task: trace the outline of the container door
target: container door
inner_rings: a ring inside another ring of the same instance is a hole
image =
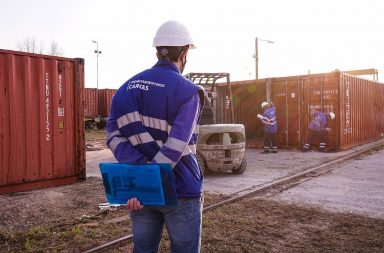
[[[1,119],[0,144],[0,193],[20,191],[73,182],[85,175],[84,153],[83,100],[83,63],[75,60],[9,51],[0,51],[0,71],[1,109],[0,115]]]
[[[278,124],[278,142],[279,146],[286,147],[298,147],[302,144],[300,142],[301,116],[300,118],[301,112],[300,102],[301,100],[300,91],[301,83],[299,79],[276,79],[272,81],[272,90],[271,101],[275,104],[276,108],[276,113]]]
[[[311,112],[315,111],[328,113],[333,111],[336,115],[336,119],[332,121],[328,121],[327,127],[331,129],[328,133],[327,147],[330,148],[339,149],[339,123],[338,125],[340,115],[338,115],[339,107],[339,80],[338,75],[331,73],[332,74],[316,75],[310,75],[302,79],[302,92],[303,90],[302,99],[303,99],[302,106],[302,127],[303,125],[301,143],[304,143],[308,135],[308,126],[311,120]],[[318,142],[314,145],[318,146]]]

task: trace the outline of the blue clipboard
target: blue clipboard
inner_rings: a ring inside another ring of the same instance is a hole
[[[139,165],[135,164],[109,163],[101,163],[99,164],[107,199],[110,204],[126,204],[127,200],[135,196],[143,205],[154,206],[177,206],[177,198],[174,181],[174,176],[172,168],[170,164],[143,164]]]

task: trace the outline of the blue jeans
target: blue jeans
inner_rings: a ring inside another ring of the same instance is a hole
[[[192,199],[178,199],[178,207],[162,207],[146,206],[142,209],[138,211],[131,211],[130,214],[132,227],[134,247],[133,252],[136,253],[157,253],[162,234],[164,223],[166,226],[171,243],[171,253],[196,253],[200,252],[202,224],[202,205],[201,198],[194,198]]]

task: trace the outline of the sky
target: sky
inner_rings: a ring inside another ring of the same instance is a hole
[[[135,74],[154,65],[156,60],[155,50],[152,46],[152,41],[158,27],[167,20],[176,20],[186,25],[197,47],[190,51],[184,74],[191,72],[229,72],[232,80],[250,80],[255,78],[255,41],[258,37],[259,78],[279,77],[328,72],[336,70],[378,69],[380,83],[384,81],[384,1],[380,0],[317,0],[262,0],[211,1],[195,0],[191,1],[179,0],[142,0],[138,1],[120,0],[103,1],[99,0],[0,0],[0,49],[18,50],[18,44],[31,37],[47,48],[53,40],[57,42],[66,58],[85,58],[85,88],[118,88],[128,79]],[[99,80],[97,86],[97,58],[94,52],[96,45],[92,40],[97,40],[100,53],[98,60]],[[364,77],[372,80],[372,75]],[[269,40],[275,43],[268,43],[263,40]]]

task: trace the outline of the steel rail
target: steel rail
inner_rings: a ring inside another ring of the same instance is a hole
[[[235,192],[236,196],[231,197],[212,204],[207,206],[203,208],[203,212],[211,210],[220,206],[235,202],[248,197],[259,194],[266,191],[287,185],[291,185],[287,187],[290,188],[307,180],[304,180],[297,183],[298,180],[305,179],[309,180],[314,177],[320,176],[337,168],[336,165],[340,164],[353,159],[363,156],[367,153],[374,149],[384,145],[384,141],[380,141],[379,143],[374,143],[365,148],[359,149],[352,153],[336,159],[314,167],[308,168],[293,175],[286,176],[266,183],[256,187],[254,186],[241,191],[236,193]],[[125,236],[120,238],[106,243],[82,252],[87,253],[96,252],[121,243],[126,241],[132,239],[132,234]]]

